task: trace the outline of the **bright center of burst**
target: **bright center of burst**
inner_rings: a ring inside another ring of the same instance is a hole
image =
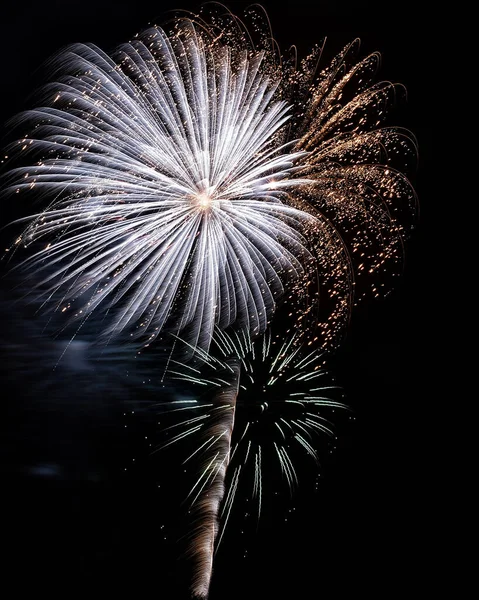
[[[201,210],[205,211],[211,208],[213,203],[213,199],[208,194],[203,192],[196,195],[194,200],[197,207]]]

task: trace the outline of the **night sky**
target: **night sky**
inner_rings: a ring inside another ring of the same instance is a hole
[[[296,43],[302,55],[327,35],[326,57],[332,57],[357,36],[362,40],[361,56],[378,49],[384,58],[378,78],[404,83],[409,99],[395,110],[387,123],[411,129],[419,143],[419,167],[411,179],[419,196],[421,217],[406,247],[405,273],[388,299],[367,304],[354,313],[349,333],[334,362],[337,379],[344,388],[354,418],[338,417],[335,448],[327,448],[318,480],[313,468],[291,503],[286,499],[273,503],[258,529],[235,517],[217,556],[210,599],[342,598],[347,595],[388,598],[387,590],[407,594],[420,572],[424,543],[424,491],[428,485],[424,415],[432,409],[423,361],[428,343],[429,266],[428,225],[431,219],[429,111],[431,32],[415,13],[415,3],[319,2],[296,0],[283,9],[271,1],[263,2],[271,19],[273,31],[282,49]],[[181,558],[185,508],[179,505],[190,480],[175,464],[174,454],[149,454],[155,439],[154,414],[132,414],[138,400],[131,388],[106,371],[92,382],[83,371],[75,380],[65,375],[60,383],[41,384],[48,376],[39,364],[43,349],[30,343],[29,376],[8,348],[39,338],[23,316],[3,309],[10,290],[2,284],[4,407],[7,418],[2,423],[1,474],[4,491],[4,550],[7,554],[7,577],[16,588],[68,598],[83,586],[90,594],[131,592],[137,598],[188,599],[188,561]],[[160,24],[167,9],[199,7],[194,3],[154,3],[92,0],[64,5],[49,0],[42,2],[11,2],[1,8],[0,41],[2,61],[1,123],[4,139],[8,139],[8,119],[34,102],[29,98],[44,81],[44,62],[61,48],[71,42],[94,42],[107,52],[152,22]],[[25,208],[1,204],[2,225]],[[226,3],[237,14],[250,3],[238,1]],[[1,241],[6,245],[10,232],[3,230]]]

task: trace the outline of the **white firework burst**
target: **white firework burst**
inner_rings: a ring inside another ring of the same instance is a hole
[[[28,112],[23,118],[35,123],[34,136],[21,145],[42,155],[37,165],[11,172],[19,180],[14,189],[37,188],[55,198],[44,212],[36,216],[17,243],[45,242],[23,265],[34,272],[40,297],[56,309],[86,318],[94,311],[109,313],[106,335],[127,331],[150,341],[166,326],[178,332],[187,329],[192,345],[208,349],[214,326],[226,327],[236,322],[253,335],[263,332],[288,279],[301,277],[310,258],[301,230],[315,218],[284,203],[289,190],[306,182],[291,177],[304,151],[295,152],[277,136],[288,119],[288,106],[276,96],[279,80],[266,74],[264,55],[220,44],[190,20],[182,20],[170,36],[158,27],[145,31],[137,39],[120,48],[114,60],[92,45],[75,45],[60,59],[61,80],[49,88],[50,105]]]

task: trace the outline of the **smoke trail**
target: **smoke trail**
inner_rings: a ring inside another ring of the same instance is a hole
[[[212,573],[214,546],[219,527],[218,524],[219,508],[225,494],[225,475],[230,458],[231,442],[234,423],[236,401],[238,394],[240,375],[240,359],[230,359],[227,363],[228,372],[225,378],[227,385],[215,394],[213,401],[215,405],[208,427],[204,434],[207,439],[211,439],[211,443],[207,446],[208,454],[202,474],[189,494],[194,497],[191,511],[195,524],[191,538],[190,554],[193,561],[193,582],[191,589],[193,596],[199,599],[207,599]]]

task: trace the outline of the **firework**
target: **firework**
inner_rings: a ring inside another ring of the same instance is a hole
[[[367,273],[368,282],[357,298],[370,289],[377,296],[385,285],[376,279],[397,270],[407,229],[399,217],[414,213],[415,195],[406,178],[393,167],[395,154],[414,155],[414,141],[403,130],[378,127],[399,86],[370,83],[379,59],[376,54],[354,64],[357,43],[350,44],[319,76],[315,71],[319,48],[298,69],[292,60],[281,59],[265,35],[254,45],[244,27],[230,14],[210,18],[209,26],[199,18],[177,18],[168,32],[156,27],[146,30],[110,57],[92,45],[74,45],[57,59],[56,82],[46,88],[45,105],[23,114],[18,120],[32,131],[16,145],[29,155],[30,164],[9,171],[9,191],[40,193],[48,198],[48,207],[33,218],[15,246],[32,246],[33,252],[23,262],[38,300],[50,311],[84,322],[93,314],[103,321],[101,329],[106,337],[124,332],[148,344],[165,329],[180,333],[195,347],[208,350],[214,326],[224,329],[232,324],[254,336],[264,332],[278,302],[315,270],[325,298],[331,300],[330,312],[319,325],[325,343],[334,344],[350,315],[353,279]]]
[[[254,343],[249,336],[235,333],[230,335],[217,330],[214,346],[221,359],[206,354],[201,357],[201,368],[173,359],[169,365],[169,378],[203,389],[198,400],[172,402],[168,407],[177,418],[178,410],[187,415],[183,420],[175,420],[173,436],[161,448],[194,438],[199,446],[185,459],[185,463],[195,459],[200,463],[200,475],[189,493],[193,523],[189,553],[195,565],[195,577],[192,590],[197,597],[207,598],[213,563],[213,555],[221,540],[239,488],[257,504],[257,520],[261,514],[264,494],[273,486],[264,485],[263,463],[277,472],[286,483],[290,493],[294,491],[299,479],[295,463],[307,456],[317,464],[319,457],[315,447],[318,436],[333,437],[333,426],[330,420],[331,411],[347,408],[338,398],[342,394],[325,368],[325,356],[320,348],[306,350],[298,332],[284,340],[279,335],[273,336],[270,330]],[[227,466],[229,474],[225,489],[225,476]]]
[[[121,47],[114,60],[92,46],[76,45],[61,56],[61,80],[48,89],[49,105],[29,112],[22,118],[35,123],[33,137],[20,143],[42,157],[36,164],[13,171],[17,190],[35,188],[54,198],[48,209],[35,217],[17,243],[44,243],[22,266],[45,275],[37,284],[40,295],[56,309],[84,319],[97,309],[103,315],[109,313],[106,335],[126,330],[153,340],[167,323],[177,332],[187,329],[194,346],[208,348],[215,323],[225,328],[235,322],[253,334],[264,331],[287,279],[303,276],[310,257],[301,231],[312,217],[284,202],[290,189],[303,183],[290,177],[303,152],[293,152],[288,144],[279,143],[277,133],[288,119],[286,103],[274,96],[279,82],[267,76],[260,56],[216,43],[190,20],[180,21],[169,36],[159,28],[149,29],[131,43]]]
[[[335,348],[345,331],[354,301],[387,293],[402,264],[403,244],[414,221],[416,196],[405,174],[416,156],[415,138],[406,130],[382,126],[389,107],[404,93],[402,87],[388,82],[375,83],[379,54],[357,59],[358,41],[349,44],[323,71],[317,68],[324,48],[318,47],[300,64],[294,54],[282,56],[257,14],[252,32],[232,14],[219,11],[208,16],[176,17],[166,28],[151,27],[109,56],[93,45],[74,45],[57,60],[55,82],[46,88],[44,105],[21,116],[18,123],[31,129],[16,145],[30,162],[7,172],[8,190],[47,199],[47,207],[31,217],[14,248],[28,247],[30,254],[20,262],[36,300],[49,313],[60,315],[61,326],[76,320],[77,329],[91,323],[98,335],[134,337],[146,347],[158,337],[157,346],[181,338],[170,347],[168,374],[210,391],[207,403],[197,399],[181,407],[168,405],[172,413],[193,415],[172,425],[175,432],[166,445],[199,435],[197,449],[187,460],[202,456],[202,469],[190,495],[196,527],[192,535],[191,553],[195,564],[194,594],[207,598],[213,557],[247,470],[254,473],[250,487],[260,515],[265,490],[262,465],[267,461],[276,463],[291,492],[297,483],[296,453],[318,460],[315,436],[333,432],[322,412],[345,406],[328,396],[334,386],[324,385],[323,352]],[[261,337],[274,316],[288,319],[284,339]],[[188,361],[179,360],[175,344],[188,349]]]

